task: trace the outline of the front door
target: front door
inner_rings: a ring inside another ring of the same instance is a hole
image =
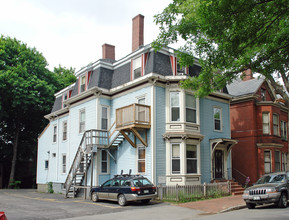
[[[216,150],[215,153],[215,179],[222,179],[223,177],[223,151],[221,150]]]

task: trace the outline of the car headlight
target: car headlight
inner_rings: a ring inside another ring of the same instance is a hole
[[[277,192],[276,188],[270,188],[265,190],[267,191],[265,192],[270,193],[276,193]]]
[[[244,190],[243,195],[244,196],[248,196],[249,194],[249,190]]]

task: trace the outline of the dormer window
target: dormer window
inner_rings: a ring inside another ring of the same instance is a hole
[[[142,67],[141,63],[142,65],[142,61],[141,57],[139,57],[133,60],[133,79],[135,79],[141,77],[142,73],[142,68],[140,67]]]
[[[80,79],[80,93],[85,91],[86,81],[86,76],[82,76]]]
[[[188,75],[188,68],[184,67],[180,67],[182,66],[178,63],[177,64],[177,75]]]
[[[63,108],[67,107],[66,106],[64,103],[64,101],[68,99],[68,94],[66,92],[63,96]]]

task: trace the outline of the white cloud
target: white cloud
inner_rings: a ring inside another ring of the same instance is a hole
[[[36,49],[44,55],[48,62],[51,70],[60,64],[67,67],[74,67],[77,69],[101,58],[101,45],[105,43],[116,45],[116,59],[119,59],[131,52],[131,36],[132,18],[139,14],[145,15],[145,27],[144,44],[151,43],[158,33],[158,29],[153,22],[153,15],[161,12],[163,8],[169,4],[171,0],[154,1],[152,0],[75,0],[16,0],[5,0],[1,2],[0,25],[0,34],[7,36],[14,37],[26,43],[31,47],[36,47]]]

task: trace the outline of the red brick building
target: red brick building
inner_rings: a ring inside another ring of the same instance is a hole
[[[247,177],[250,177],[250,184],[254,183],[261,176],[266,173],[282,171],[287,170],[288,136],[288,110],[282,102],[279,102],[270,84],[264,79],[253,78],[252,73],[249,73],[245,78],[236,80],[228,86],[228,91],[233,97],[230,109],[231,129],[231,138],[238,140],[238,144],[235,145],[232,150],[232,172],[233,176],[239,183],[244,184]]]

